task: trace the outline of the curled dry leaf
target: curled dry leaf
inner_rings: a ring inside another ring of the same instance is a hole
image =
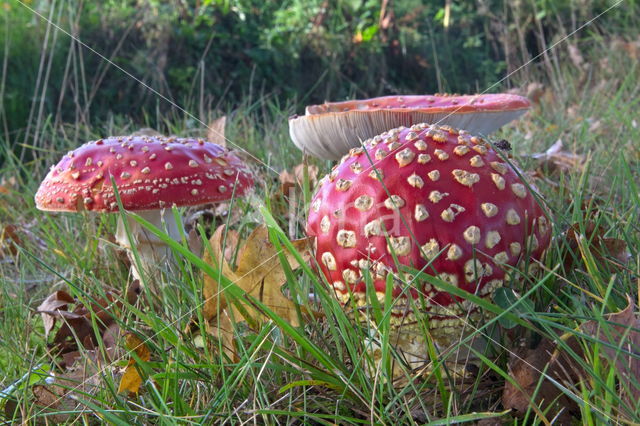
[[[57,319],[62,317],[61,311],[66,311],[69,304],[74,303],[74,298],[64,291],[56,291],[48,296],[38,307],[37,310],[41,315],[44,325],[45,340],[54,327]]]
[[[286,276],[279,257],[279,252],[269,240],[268,229],[264,226],[257,227],[239,248],[235,269],[231,266],[230,259],[237,243],[237,235],[227,231],[226,226],[220,226],[210,240],[210,250],[205,250],[204,260],[218,269],[222,274],[252,297],[260,301],[275,313],[295,326],[300,325],[294,302],[283,295],[281,286],[286,282]],[[218,317],[219,326],[216,333],[222,335],[225,346],[233,349],[233,338],[231,322],[244,320],[252,325],[265,319],[264,314],[246,300],[229,300],[224,289],[214,277],[205,276],[203,294],[205,298],[204,316],[208,321]],[[310,239],[300,239],[292,242],[297,251],[301,252],[308,259],[307,251]],[[282,253],[293,270],[300,266],[291,253],[283,249]]]
[[[569,424],[572,416],[579,411],[574,401],[563,393],[558,387],[553,384],[552,380],[561,383],[576,383],[581,380],[581,371],[575,368],[575,361],[564,352],[557,352],[556,344],[548,339],[543,339],[535,349],[526,349],[520,348],[512,353],[509,362],[509,374],[516,384],[507,381],[503,392],[502,401],[505,409],[513,409],[515,416],[522,416],[530,409],[537,413],[546,412],[547,419],[556,418],[559,424]],[[575,349],[580,350],[579,345],[574,342]],[[534,401],[533,397],[537,390]]]
[[[576,259],[584,259],[586,254],[587,249],[600,264],[606,264],[612,269],[617,270],[622,269],[627,264],[631,257],[628,247],[625,241],[614,238],[606,238],[603,236],[607,231],[602,227],[598,227],[594,222],[590,221],[585,224],[583,233],[579,224],[574,224],[564,233],[564,237],[569,249],[565,254],[564,261],[565,267],[569,268],[572,267]]]
[[[46,418],[56,423],[75,423],[76,417],[87,407],[78,401],[98,392],[101,378],[102,362],[102,355],[97,351],[88,351],[81,365],[77,364],[63,373],[51,372],[43,384],[34,385],[31,389],[33,396],[33,402],[40,414],[47,413]]]
[[[61,386],[52,384],[46,385],[34,385],[31,390],[33,395],[33,402],[39,412],[43,413],[47,413],[47,419],[53,423],[64,423],[69,422],[73,423],[73,415],[71,414],[78,404],[72,399],[69,391]],[[57,378],[62,382],[67,382],[67,385],[76,386],[79,384],[74,380],[66,380],[61,376]]]
[[[64,358],[64,354],[77,352],[81,349],[92,350],[96,348],[100,335],[104,341],[107,332],[114,333],[110,329],[122,307],[118,292],[114,290],[109,290],[104,292],[104,297],[95,297],[89,307],[83,305],[66,292],[57,290],[43,301],[37,310],[42,316],[44,324],[46,337],[50,334],[58,320],[62,322],[54,337],[52,345]],[[136,295],[133,291],[126,295],[129,302],[134,304]],[[94,319],[97,326],[98,337],[92,323]],[[72,310],[68,310],[73,303],[75,305]],[[70,355],[71,359],[75,358]]]
[[[302,163],[295,166],[292,173],[287,170],[283,170],[279,175],[279,179],[281,186],[281,192],[285,197],[289,194],[291,190],[297,187],[302,188],[305,180],[305,166],[309,182],[309,186],[311,190],[316,186],[319,170],[318,166]]]
[[[130,358],[130,359],[119,384],[118,393],[127,392],[130,394],[137,395],[143,379],[140,376],[136,367],[136,358]],[[151,358],[151,353],[148,347],[139,337],[132,333],[128,333],[125,337],[125,345],[130,351],[134,351],[139,359],[147,363]]]
[[[210,122],[207,128],[207,140],[222,146],[226,148],[226,138],[225,134],[226,120],[226,116],[222,116]]]
[[[289,238],[295,238],[300,222],[300,218],[298,212],[303,206],[298,204],[303,203],[302,189],[306,180],[310,190],[313,190],[317,184],[317,179],[319,170],[317,166],[302,163],[294,167],[293,174],[287,170],[283,170],[279,175],[280,191],[272,199],[271,205],[276,213],[287,219],[289,224],[288,233]]]
[[[588,376],[576,358],[554,342],[545,337],[535,349],[517,350],[512,353],[509,364],[509,373],[516,383],[506,382],[502,400],[505,408],[512,409],[519,415],[523,415],[533,402],[543,411],[548,409],[547,418],[556,418],[557,424],[569,424],[571,416],[579,411],[575,401],[566,395],[554,382],[558,383],[570,390],[579,388],[578,383],[589,386]],[[634,301],[629,297],[627,308],[619,312],[606,315],[606,322],[588,321],[580,326],[581,332],[602,343],[598,352],[603,361],[614,367],[621,385],[621,391],[630,407],[634,407],[640,397],[640,322]],[[588,364],[593,363],[593,353],[585,354],[583,348],[593,348],[595,343],[591,340],[581,343],[575,335],[564,335],[564,340],[569,349]],[[534,401],[532,396],[538,390]]]
[[[607,326],[603,326],[596,321],[589,321],[581,326],[581,330],[602,342],[606,342],[620,350],[607,346],[602,347],[603,356],[610,364],[615,365],[618,378],[623,385],[622,390],[631,406],[634,407],[640,399],[640,322],[634,301],[629,297],[627,307],[621,311],[607,315]]]
[[[559,139],[543,153],[534,154],[530,157],[538,161],[538,168],[543,176],[556,174],[561,172],[565,173],[573,171],[581,171],[585,161],[585,156],[569,152],[564,149],[564,145],[563,140]]]
[[[279,315],[288,320],[294,325],[298,325],[297,317],[293,302],[282,294],[281,287],[286,281],[285,272],[280,262],[279,253],[269,239],[268,230],[264,225],[255,229],[239,249],[236,262],[237,266],[234,270],[228,262],[229,250],[230,246],[225,243],[226,226],[220,226],[210,240],[211,250],[216,259],[224,259],[220,264],[220,270],[222,274],[250,295],[258,299]],[[218,306],[221,310],[229,305],[224,291],[213,277],[205,276],[204,295],[205,299],[204,312],[207,319],[215,317],[218,312]],[[305,253],[309,247],[310,239],[302,239],[291,242],[299,252]],[[299,265],[293,256],[284,249],[283,253],[292,269],[297,269]],[[248,315],[254,320],[259,318],[263,315],[246,305]],[[216,265],[209,252],[205,250],[205,261],[210,264]],[[233,240],[238,237],[230,238],[233,247]]]

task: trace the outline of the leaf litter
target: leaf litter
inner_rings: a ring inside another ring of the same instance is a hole
[[[246,322],[251,327],[265,321],[268,317],[250,302],[250,297],[257,299],[278,315],[294,326],[300,325],[298,313],[298,309],[305,309],[284,295],[282,285],[288,281],[279,255],[284,256],[292,271],[300,266],[294,256],[286,250],[279,251],[269,240],[268,227],[258,226],[241,245],[238,241],[238,236],[223,225],[219,227],[209,241],[211,251],[205,250],[204,260],[219,270],[221,274],[243,290],[249,297],[236,300],[228,298],[225,290],[217,278],[205,276],[203,294],[205,299],[204,308],[204,317],[211,324],[216,320],[217,324],[209,330],[222,340],[227,355],[236,360],[235,346],[233,334],[233,323]],[[306,238],[292,241],[294,248],[304,256],[305,262],[309,257],[308,251],[310,240]],[[237,249],[236,266],[232,265],[231,260]]]
[[[581,385],[590,388],[590,377],[578,361],[581,357],[589,365],[589,359],[596,354],[608,365],[615,370],[618,381],[618,390],[631,410],[628,414],[633,419],[633,408],[640,397],[640,321],[635,302],[629,297],[627,307],[621,311],[605,315],[604,321],[590,320],[580,325],[577,331],[590,339],[580,339],[574,334],[565,334],[562,338],[564,345],[546,338],[542,339],[535,349],[520,349],[513,352],[509,364],[509,373],[514,382],[506,381],[502,401],[505,408],[514,410],[517,415],[524,415],[533,402],[546,412],[548,418],[554,418],[558,424],[569,424],[572,416],[579,413],[579,409],[574,400],[559,387],[562,386],[571,392],[580,394]],[[595,345],[599,345],[599,350],[593,350]]]
[[[123,333],[117,321],[123,307],[122,298],[117,290],[108,288],[102,292],[102,296],[92,298],[87,306],[64,290],[55,291],[45,298],[37,308],[43,320],[45,339],[54,334],[49,350],[54,358],[58,357],[57,368],[51,371],[46,379],[31,387],[33,401],[40,411],[48,411],[57,412],[52,419],[58,422],[72,421],[73,412],[84,408],[76,398],[75,394],[95,393],[100,385],[103,374],[120,374],[120,367],[110,364],[118,358],[119,346]],[[131,360],[124,371],[119,390],[126,390],[133,394],[137,394],[135,361]],[[140,359],[148,361],[148,357],[137,346],[127,334],[125,341],[128,348],[137,352]],[[133,282],[125,297],[129,303],[135,303],[138,296]]]

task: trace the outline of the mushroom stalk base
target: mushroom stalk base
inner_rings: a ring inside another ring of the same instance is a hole
[[[128,216],[126,218],[129,231],[128,235],[121,216],[119,216],[117,225],[116,240],[118,244],[126,249],[131,263],[131,272],[134,279],[138,279],[141,283],[145,282],[136,262],[132,247],[136,248],[140,261],[140,265],[148,277],[154,281],[160,278],[162,270],[174,264],[175,258],[169,246],[150,231]],[[162,230],[173,240],[179,241],[181,236],[178,225],[171,210],[146,210],[135,212],[141,217]]]
[[[395,385],[401,385],[408,379],[407,368],[411,371],[423,375],[427,375],[433,371],[433,363],[429,354],[429,339],[425,334],[423,328],[417,324],[409,324],[399,327],[391,326],[390,342],[399,358],[393,361],[391,375]],[[451,373],[455,376],[463,378],[468,378],[473,370],[468,367],[478,359],[466,345],[458,347],[456,345],[474,330],[465,320],[471,319],[478,320],[483,316],[479,311],[471,312],[469,319],[453,321],[446,327],[430,327],[429,332],[440,356],[444,357],[444,362]],[[378,343],[382,339],[371,336],[366,343],[368,353],[370,361],[368,367],[369,374],[373,377],[381,370],[382,350]],[[475,336],[467,344],[482,353],[487,342],[482,336]],[[372,330],[378,329],[372,326]]]

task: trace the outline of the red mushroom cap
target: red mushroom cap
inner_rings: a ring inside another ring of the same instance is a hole
[[[352,148],[360,146],[360,141],[375,136],[390,128],[425,122],[462,128],[474,134],[488,134],[525,113],[531,105],[527,98],[511,94],[485,94],[481,95],[426,95],[392,96],[308,106],[304,116],[294,116],[289,121],[291,138],[298,147],[320,158],[338,159]]]
[[[387,274],[398,272],[391,253],[396,255],[399,262],[419,270],[430,264],[424,271],[469,292],[488,298],[503,283],[506,273],[526,255],[538,259],[550,242],[551,228],[549,219],[528,188],[509,165],[482,139],[446,126],[420,124],[407,128],[395,128],[364,142],[364,148],[354,148],[322,182],[312,201],[307,227],[308,234],[316,237],[316,260],[341,303],[347,303],[351,292],[359,306],[366,303],[366,287],[362,271],[369,268],[378,295],[384,294]],[[407,315],[408,299],[423,296],[430,315],[443,319],[464,317],[459,305],[460,299],[425,282],[414,282],[407,293],[396,280],[392,296],[401,298],[392,311],[397,316]],[[470,310],[474,309],[470,304],[462,303]]]
[[[229,199],[232,195],[242,195],[252,184],[251,173],[239,158],[221,146],[199,139],[193,139],[135,136],[110,138],[89,142],[64,156],[59,163],[52,168],[41,184],[35,196],[36,206],[41,210],[74,212],[84,210],[113,212],[119,210],[111,181],[113,177],[124,207],[129,210],[148,210],[166,207],[195,205]]]

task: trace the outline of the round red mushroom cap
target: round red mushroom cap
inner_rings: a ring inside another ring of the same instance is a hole
[[[378,296],[384,296],[387,274],[398,277],[394,254],[399,263],[435,276],[468,292],[488,298],[504,282],[506,273],[527,255],[537,260],[550,242],[551,224],[547,215],[530,189],[485,140],[447,126],[418,124],[408,128],[395,128],[364,142],[364,148],[353,148],[323,181],[312,200],[306,232],[316,238],[316,260],[340,301],[346,304],[353,294],[359,307],[366,303],[366,286],[362,271],[369,270]],[[464,306],[471,312],[475,307],[448,293],[426,282],[410,282],[408,292],[402,280],[394,279],[393,297],[399,298],[392,311],[396,317],[409,315],[409,298],[423,298],[433,319],[465,318]]]
[[[389,96],[380,97],[362,100],[354,100],[339,102],[328,102],[324,104],[307,106],[306,115],[314,115],[328,113],[340,113],[352,111],[370,111],[394,109],[399,111],[404,110],[410,111],[421,110],[427,110],[431,112],[441,112],[470,113],[486,111],[491,112],[526,110],[530,108],[530,102],[526,97],[505,93],[497,94],[465,95],[452,95],[446,94],[424,95]]]
[[[488,134],[524,114],[531,106],[527,98],[512,94],[501,93],[495,94],[461,95],[422,95],[390,96],[361,100],[328,103],[308,106],[304,116],[294,116],[289,121],[290,135],[296,146],[317,157],[329,159],[338,159],[351,148],[360,146],[360,141],[377,135],[388,129],[400,126],[410,126],[417,123],[425,122],[452,126],[463,129],[475,134]]]
[[[252,174],[238,157],[221,146],[199,139],[174,138],[139,136],[126,136],[108,138],[89,142],[68,153],[50,171],[41,184],[35,196],[36,206],[41,210],[74,212],[84,210],[113,212],[118,209],[111,179],[115,182],[124,208],[130,210],[148,210],[175,206],[187,206],[229,199],[232,195],[241,196],[253,184]]]

